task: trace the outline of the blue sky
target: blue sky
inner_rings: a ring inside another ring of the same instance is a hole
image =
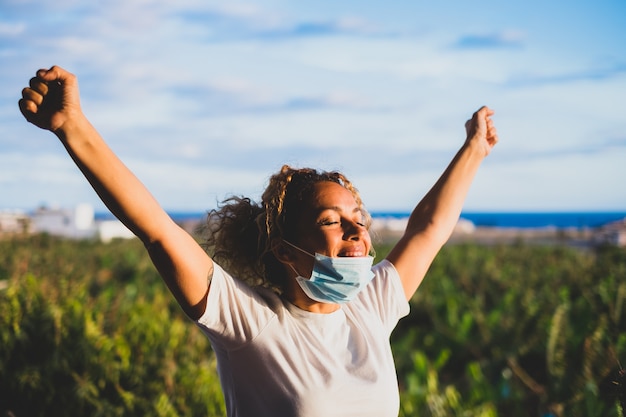
[[[24,122],[16,105],[21,90],[38,68],[59,64],[78,75],[84,111],[112,147],[168,210],[206,210],[233,193],[258,198],[269,176],[284,164],[342,170],[352,179],[371,211],[409,211],[433,184],[464,140],[464,122],[483,103],[493,108],[501,141],[481,168],[464,207],[469,211],[626,210],[626,115],[623,102],[626,95],[626,4],[623,0],[526,2],[316,1],[259,0],[236,2],[193,0],[32,1],[0,1],[0,208],[31,209],[41,204],[69,206],[84,202],[103,207],[54,136]]]

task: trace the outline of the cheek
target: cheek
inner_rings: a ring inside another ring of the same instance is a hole
[[[329,231],[319,231],[312,236],[311,242],[315,245],[317,252],[325,255],[330,256],[339,248],[343,245],[343,234],[339,231]]]
[[[318,243],[322,247],[330,249],[341,243],[342,239],[342,235],[339,233],[320,233]]]
[[[371,248],[372,246],[372,241],[371,236],[369,232],[370,231],[366,232],[364,236],[364,240],[365,240],[368,247]]]
[[[325,254],[340,242],[341,238],[334,236],[335,234],[324,231],[314,229],[309,231],[305,234],[301,234],[299,237],[300,247],[312,254],[317,252]]]

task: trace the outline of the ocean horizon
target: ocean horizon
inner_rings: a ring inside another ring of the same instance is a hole
[[[462,219],[472,222],[477,227],[522,228],[577,228],[581,229],[586,228],[595,228],[620,220],[626,219],[626,211],[581,211],[545,212],[496,212],[464,211],[461,215]],[[371,217],[378,218],[395,218],[400,219],[408,217],[410,213],[400,212],[374,212]]]
[[[626,211],[568,211],[552,212],[548,211],[542,212],[498,212],[464,211],[461,215],[462,219],[472,222],[477,227],[518,228],[524,229],[537,228],[574,228],[578,229],[595,228],[614,222],[626,219]],[[206,216],[206,212],[170,211],[170,215],[174,220],[179,221],[202,219]],[[409,217],[410,212],[396,211],[375,211],[370,214],[375,219],[404,219]],[[97,217],[110,217],[110,214],[97,213]]]

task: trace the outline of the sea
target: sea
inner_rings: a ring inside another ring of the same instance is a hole
[[[528,229],[532,228],[583,229],[600,227],[609,223],[626,219],[626,211],[612,211],[610,212],[463,212],[460,218],[470,221],[477,227],[513,228]],[[408,213],[397,212],[383,213],[373,213],[372,217],[392,218],[396,218],[400,219],[408,217]]]
[[[535,228],[579,229],[596,228],[617,221],[626,220],[626,211],[593,211],[551,212],[478,212],[468,211],[461,214],[462,219],[470,221],[477,227],[512,228],[528,229]],[[169,212],[170,216],[177,221],[203,219],[207,213],[197,212]],[[388,219],[404,219],[409,217],[410,212],[392,211],[385,212],[371,212],[373,218]]]

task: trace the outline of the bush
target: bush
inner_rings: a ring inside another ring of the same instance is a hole
[[[626,362],[626,251],[610,246],[587,252],[573,248],[514,245],[489,247],[468,244],[444,247],[411,303],[411,314],[400,322],[392,337],[401,392],[401,416],[456,416],[479,417],[506,416],[623,416],[619,402],[626,390],[618,361]],[[139,240],[127,240],[104,244],[94,241],[70,241],[44,235],[0,241],[0,280],[6,280],[7,287],[0,291],[0,416],[56,416],[75,415],[106,416],[224,416],[225,412],[213,353],[205,336],[184,315],[159,278]],[[377,248],[379,259],[385,256],[389,247]]]
[[[28,239],[1,242],[3,277],[9,280],[8,288],[0,294],[0,416],[10,412],[15,416],[56,416],[79,415],[102,416],[144,415],[165,416],[220,416],[225,414],[214,358],[206,337],[188,321],[160,281],[139,241],[121,241],[109,246],[93,242],[74,242],[42,236]]]
[[[619,369],[619,358],[626,358],[626,252],[610,246],[591,253],[564,247],[518,246],[483,247],[474,245],[447,246],[435,261],[425,281],[411,302],[412,312],[392,335],[400,382],[404,386],[403,401],[407,415],[526,416],[620,416],[618,398],[626,389],[614,383]],[[439,408],[447,411],[435,411],[434,403],[445,404]]]

